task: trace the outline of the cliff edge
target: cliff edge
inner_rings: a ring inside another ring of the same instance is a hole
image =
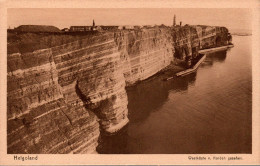
[[[220,46],[229,44],[231,39],[227,29],[223,27],[201,26],[185,26],[181,27],[169,27],[132,30],[124,30],[113,32],[106,32],[90,34],[36,34],[32,33],[8,34],[7,77],[7,148],[8,153],[96,153],[100,132],[113,133],[119,130],[128,123],[128,101],[125,88],[154,75],[168,66],[176,60],[193,63],[198,55],[198,50]]]

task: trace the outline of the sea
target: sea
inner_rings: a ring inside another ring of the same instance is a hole
[[[129,119],[129,124],[116,134],[112,135],[102,135],[98,151],[99,153],[112,154],[235,154],[233,153],[245,154],[252,153],[252,66],[251,62],[252,58],[252,36],[233,36],[233,41],[234,47],[226,51],[215,52],[207,55],[207,57],[195,73],[182,77],[175,78],[164,82],[161,76],[157,76],[141,82],[134,86],[127,88]]]

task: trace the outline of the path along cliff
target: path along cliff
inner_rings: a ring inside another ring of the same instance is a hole
[[[123,30],[112,32],[104,32],[90,35],[60,34],[33,34],[29,33],[15,34],[7,34],[16,40],[8,41],[7,70],[7,150],[9,154],[18,153],[96,153],[100,132],[111,133],[117,132],[128,123],[128,101],[125,87],[133,85],[154,75],[176,61],[183,61],[189,66],[198,55],[198,50],[226,45],[230,42],[231,38],[226,27],[198,26],[184,26],[182,27],[170,27],[133,30]]]

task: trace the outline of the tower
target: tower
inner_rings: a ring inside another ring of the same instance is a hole
[[[176,26],[176,15],[174,15],[173,22],[173,26]]]
[[[95,22],[93,18],[93,27],[95,27]]]

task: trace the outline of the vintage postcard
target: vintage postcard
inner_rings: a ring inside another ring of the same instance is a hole
[[[0,165],[121,165],[190,165],[207,164],[221,165],[260,164],[259,141],[259,84],[259,68],[260,62],[259,53],[259,1],[199,1],[195,4],[190,1],[121,1],[117,0],[105,1],[44,1],[22,0],[23,1],[1,1],[1,83],[1,152]]]

